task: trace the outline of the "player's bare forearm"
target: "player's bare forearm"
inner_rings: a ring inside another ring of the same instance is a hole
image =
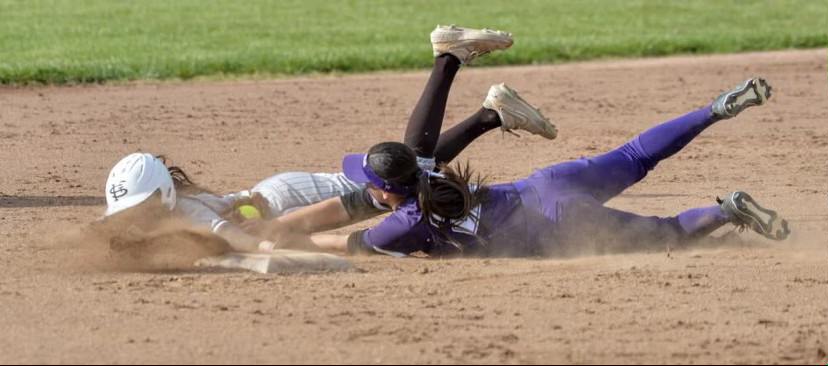
[[[337,254],[347,254],[347,246],[348,236],[328,234],[312,234],[292,233],[281,236],[277,245],[281,249],[291,249],[320,252],[325,252]]]
[[[335,197],[298,210],[283,216],[275,220],[282,230],[289,230],[293,232],[309,234],[330,230],[342,227],[350,224],[351,218],[339,197]]]
[[[314,245],[326,252],[340,254],[347,254],[348,235],[319,234],[310,235],[310,238]]]
[[[243,229],[253,235],[265,238],[273,242],[282,243],[294,242],[305,243],[310,241],[302,239],[313,233],[339,228],[351,224],[351,219],[340,198],[334,198],[301,208],[293,212],[273,220],[246,220],[240,224]]]

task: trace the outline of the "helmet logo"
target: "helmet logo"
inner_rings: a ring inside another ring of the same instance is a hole
[[[113,184],[109,192],[116,203],[121,198],[127,195],[128,191],[124,186],[125,181],[122,181],[116,184]]]

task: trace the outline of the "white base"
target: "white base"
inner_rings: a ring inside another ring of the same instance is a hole
[[[195,265],[199,267],[209,267],[227,269],[241,269],[265,274],[270,273],[286,273],[332,271],[345,271],[352,268],[351,263],[345,259],[335,255],[291,250],[275,250],[271,253],[231,253],[220,256],[204,258],[197,261]]]

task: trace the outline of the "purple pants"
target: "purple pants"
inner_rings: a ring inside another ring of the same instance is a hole
[[[674,217],[647,217],[606,207],[605,203],[644,178],[661,161],[677,153],[705,129],[716,122],[709,106],[650,129],[617,149],[603,155],[557,164],[538,171],[528,178],[515,184],[521,189],[524,204],[537,210],[555,223],[555,236],[561,241],[576,240],[581,241],[586,236],[630,243],[647,242],[681,241],[701,237],[709,234],[730,221],[717,205],[685,211]]]

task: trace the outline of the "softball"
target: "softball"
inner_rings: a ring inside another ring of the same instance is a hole
[[[246,219],[261,219],[262,215],[256,207],[251,205],[243,205],[238,207],[238,212]]]

